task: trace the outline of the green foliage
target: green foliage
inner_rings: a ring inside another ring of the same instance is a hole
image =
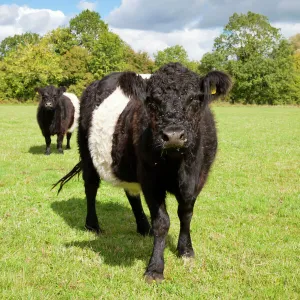
[[[229,22],[224,28],[223,33],[215,39],[214,46],[214,50],[225,53],[228,59],[233,59],[244,62],[248,60],[253,54],[261,56],[269,56],[272,52],[275,46],[279,44],[281,37],[278,29],[271,26],[266,16],[265,16],[251,12],[246,13],[248,14],[239,14],[235,13],[229,18]]]
[[[294,52],[298,52],[299,54],[300,50],[300,33],[297,34],[289,38],[289,40],[291,44],[292,48]]]
[[[154,63],[146,52],[136,52],[128,45],[126,45],[124,50],[125,54],[124,58],[126,62],[126,70],[127,70],[142,74],[149,74],[153,73],[154,67]]]
[[[200,61],[189,61],[184,65],[191,70],[196,73],[201,74],[200,71]]]
[[[87,49],[77,46],[73,46],[67,53],[62,56],[60,65],[63,71],[63,76],[62,85],[64,85],[68,86],[72,84],[77,84],[75,83],[83,78],[84,78],[85,74],[88,73],[88,66],[91,59],[91,55],[89,53]]]
[[[216,69],[222,71],[226,71],[227,67],[227,64],[228,60],[224,51],[219,50],[221,51],[215,51],[211,53],[207,53],[203,55],[199,68],[199,70],[201,74],[205,74],[210,71]]]
[[[33,33],[28,32],[23,34],[18,35],[10,36],[1,41],[0,46],[0,58],[4,56],[11,51],[12,51],[16,50],[18,46],[23,46],[29,44],[36,44],[39,42],[40,38],[39,34]]]
[[[199,67],[200,63],[196,61],[190,61],[188,57],[188,55],[185,49],[180,45],[174,45],[176,46],[169,47],[154,54],[155,62],[154,70],[158,69],[162,66],[170,62],[178,62],[182,64],[193,71],[197,73],[200,73]]]
[[[231,94],[231,101],[235,102],[263,104],[277,104],[300,103],[300,91],[296,83],[297,77],[294,71],[292,52],[290,45],[280,34],[278,29],[271,26],[267,18],[264,16],[250,12],[246,14],[233,14],[221,35],[215,39],[213,52],[204,55],[201,62],[200,71],[205,72],[215,69],[226,71],[234,78],[234,85]]]
[[[101,38],[93,40],[92,47],[92,55],[90,60],[89,67],[90,72],[94,75],[95,79],[100,79],[104,76],[111,72],[115,72],[122,71],[126,68],[126,63],[124,59],[124,55],[125,45],[118,35],[108,31],[101,33]]]
[[[79,97],[81,97],[81,95],[85,88],[96,79],[94,77],[92,73],[85,73],[83,77],[76,81],[76,84],[71,84],[68,88],[68,92],[69,92],[73,93]]]
[[[75,46],[72,48],[62,56],[60,64],[63,71],[63,78],[59,85],[68,86],[68,91],[72,92],[79,96],[80,96],[84,88],[94,80],[94,76],[89,72],[88,68],[92,57],[89,53],[87,49],[79,46]]]
[[[76,39],[79,46],[84,46],[91,49],[93,45],[93,41],[101,39],[101,33],[108,33],[108,26],[105,22],[101,20],[100,14],[93,11],[85,10],[81,12],[81,13],[70,20],[70,30]]]
[[[43,43],[40,43],[36,45],[29,44],[24,46],[20,46],[14,51],[9,52],[0,63],[0,98],[5,99],[10,99],[12,98],[24,101],[34,98],[35,94],[34,88],[38,86],[43,86],[49,84],[58,84],[62,79],[62,70],[60,66],[60,58],[48,46]]]
[[[183,64],[183,65],[187,65],[188,61],[188,56],[186,50],[180,45],[174,45],[176,46],[169,47],[163,50],[159,51],[158,50],[156,54],[154,54],[156,70],[165,64],[166,64],[170,62],[179,62]]]
[[[55,52],[60,55],[63,55],[73,47],[78,44],[76,39],[74,35],[71,32],[70,28],[66,27],[67,28],[60,28],[60,27],[56,29],[51,31],[43,37],[43,40],[52,47]]]

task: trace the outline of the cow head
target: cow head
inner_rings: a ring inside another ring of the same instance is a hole
[[[66,88],[65,87],[61,87],[57,88],[53,86],[47,86],[43,88],[36,88],[36,90],[40,95],[41,97],[40,102],[40,106],[47,110],[54,110],[56,107],[59,99],[66,90]]]
[[[231,81],[227,74],[217,71],[213,71],[202,77],[191,71],[178,63],[169,63],[161,68],[156,72],[147,80],[145,104],[150,120],[150,124],[153,135],[153,140],[155,148],[164,152],[178,152],[182,153],[196,142],[201,132],[200,124],[203,113],[209,102],[227,93],[231,86]],[[215,90],[215,94],[212,94],[212,90]]]

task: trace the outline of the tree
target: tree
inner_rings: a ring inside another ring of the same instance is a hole
[[[125,71],[126,67],[126,63],[124,57],[125,43],[121,40],[119,36],[111,32],[104,32],[101,34],[101,38],[94,40],[91,44],[91,57],[89,65],[89,71],[94,75],[95,79],[100,79],[104,76],[111,72]]]
[[[35,94],[35,87],[40,86],[44,86],[50,84],[58,84],[62,79],[62,70],[60,66],[60,57],[54,53],[53,50],[43,43],[40,43],[35,45],[28,44],[24,46],[20,46],[15,50],[9,52],[0,63],[0,98],[5,99],[11,99],[26,100],[34,98]]]
[[[11,51],[16,50],[18,46],[22,45],[23,46],[29,44],[36,44],[39,42],[40,38],[39,34],[33,33],[28,32],[23,34],[18,35],[10,36],[1,41],[0,46],[0,57],[4,57],[5,55]]]
[[[100,39],[101,33],[108,33],[108,26],[101,18],[99,13],[87,10],[84,10],[78,15],[70,20],[70,30],[76,39],[79,46],[84,46],[88,48],[91,48],[94,40]]]
[[[66,27],[67,28],[60,28],[60,27],[56,29],[51,31],[44,36],[43,38],[44,42],[53,48],[54,52],[60,55],[63,55],[70,50],[70,49],[78,44],[76,39],[74,35],[71,32],[70,28]]]
[[[159,51],[158,50],[156,54],[154,54],[155,61],[155,65],[157,69],[166,64],[170,62],[179,62],[184,65],[187,65],[188,61],[188,56],[186,51],[183,47],[179,45],[174,45],[176,46],[169,47],[163,50]]]
[[[150,59],[149,55],[145,52],[135,52],[129,45],[125,45],[124,54],[125,52],[124,59],[126,62],[126,70],[132,71],[143,74],[153,73],[154,68],[154,64],[153,60]]]
[[[293,54],[293,59],[294,65],[296,72],[298,72],[300,75],[300,51],[297,52]]]
[[[290,37],[289,41],[290,41],[292,48],[294,52],[298,52],[299,54],[300,50],[300,33],[299,33],[295,35],[291,37]]]
[[[89,53],[87,49],[77,46],[75,46],[72,48],[62,56],[61,62],[60,64],[63,71],[63,78],[59,85],[68,87],[68,91],[72,92],[79,96],[80,96],[84,88],[95,79],[88,69],[92,57]]]
[[[226,71],[230,73],[234,79],[234,85],[231,94],[231,101],[236,102],[266,104],[273,104],[297,102],[291,85],[295,84],[295,75],[293,66],[292,51],[287,41],[281,35],[278,29],[271,26],[267,18],[262,15],[249,12],[246,14],[234,14],[230,18],[221,35],[215,39],[213,52],[205,55],[201,61],[201,71],[209,71],[214,69],[218,69]]]
[[[61,62],[60,64],[63,71],[63,78],[62,85],[69,86],[72,84],[77,84],[75,83],[83,78],[84,78],[85,74],[88,73],[88,66],[91,59],[91,55],[89,54],[87,49],[77,46],[72,47],[67,53],[62,56]]]

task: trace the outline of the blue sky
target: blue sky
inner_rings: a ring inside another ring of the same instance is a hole
[[[25,5],[32,8],[39,9],[47,8],[53,10],[60,10],[67,15],[73,15],[79,13],[80,9],[77,8],[79,1],[68,0],[62,1],[64,0],[50,0],[52,1],[47,0],[45,1],[37,0],[19,1],[21,0],[11,1],[6,1],[0,0],[0,4],[16,4],[20,6]],[[98,1],[89,1],[95,3],[96,3],[96,11],[100,13],[101,17],[103,18],[107,17],[110,12],[116,7],[120,6],[121,0],[100,0]]]
[[[206,52],[211,51],[214,40],[222,32],[223,28],[228,22],[230,16],[234,13],[246,13],[250,11],[266,15],[273,26],[281,29],[281,33],[287,38],[300,32],[300,0],[64,0],[46,0],[42,1],[34,0],[22,0],[10,1],[0,0],[0,41],[7,37],[28,32],[35,32],[42,35],[58,27],[67,25],[70,19],[84,9],[88,8],[97,11],[109,26],[110,30],[116,33],[136,51],[146,51],[151,56],[158,51],[178,44],[183,46],[186,50],[190,59],[199,60]]]

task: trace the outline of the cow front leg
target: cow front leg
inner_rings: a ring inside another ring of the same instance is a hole
[[[161,282],[164,278],[163,274],[164,270],[164,251],[166,243],[166,238],[170,225],[170,220],[168,214],[166,210],[165,201],[165,192],[160,195],[153,196],[148,194],[144,192],[145,197],[150,211],[152,224],[152,228],[154,237],[154,241],[152,254],[148,265],[145,274],[145,280],[150,283],[155,280],[157,283]]]
[[[125,190],[125,192],[130,204],[136,220],[137,228],[137,232],[143,236],[152,234],[152,230],[150,225],[149,224],[147,217],[144,212],[142,205],[140,196],[134,196],[130,194]]]
[[[70,145],[70,141],[72,134],[71,132],[67,132],[66,138],[67,136],[67,142],[66,149],[71,149]]]
[[[50,147],[51,143],[51,139],[50,135],[46,135],[45,138],[46,146],[45,155],[50,155],[51,151]]]
[[[195,201],[196,200],[192,200],[188,202],[183,201],[180,197],[177,197],[178,203],[178,211],[177,211],[180,222],[180,230],[177,248],[178,254],[179,256],[184,257],[194,257],[194,250],[193,250],[191,238],[190,233],[190,225],[193,213],[193,209]]]
[[[98,188],[100,183],[100,179],[98,174],[95,169],[90,159],[86,159],[88,160],[82,161],[83,167],[83,175],[85,191],[87,204],[87,211],[85,227],[87,230],[92,231],[98,234],[102,232],[101,231],[98,220],[96,212],[96,197]]]
[[[58,153],[63,154],[63,150],[62,146],[64,135],[63,133],[59,133],[58,135],[57,133],[57,145]]]

